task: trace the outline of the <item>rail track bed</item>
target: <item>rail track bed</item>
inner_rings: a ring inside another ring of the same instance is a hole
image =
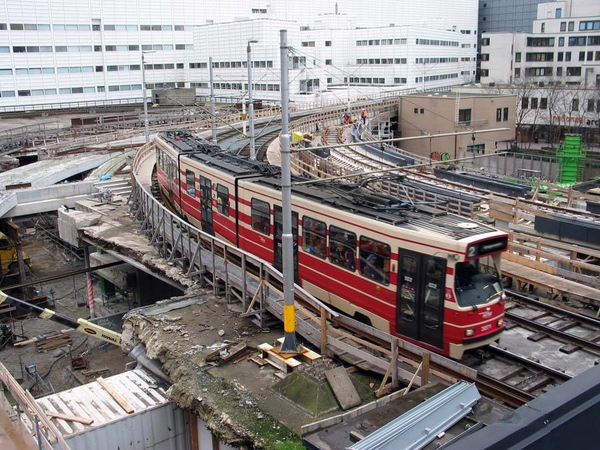
[[[506,307],[506,330],[498,344],[469,352],[461,362],[478,371],[477,381],[479,389],[483,394],[515,407],[544,394],[597,364],[600,359],[600,321],[590,317],[547,304],[525,295],[509,291],[509,300]]]

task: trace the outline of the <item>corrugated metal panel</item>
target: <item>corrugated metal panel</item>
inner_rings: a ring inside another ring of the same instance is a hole
[[[187,414],[167,399],[165,391],[153,387],[156,380],[140,368],[104,379],[135,411],[129,415],[99,383],[94,382],[69,390],[38,399],[38,403],[44,410],[94,420],[92,424],[88,425],[56,418],[52,420],[70,446],[75,449],[100,450],[121,448],[134,449],[177,450],[189,448]]]

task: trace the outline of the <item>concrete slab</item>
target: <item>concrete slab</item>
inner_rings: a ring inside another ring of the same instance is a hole
[[[360,404],[361,404],[361,399],[348,374],[344,367],[339,367],[325,371],[325,375],[334,393],[334,394],[340,405],[341,409],[345,411]]]
[[[81,173],[87,172],[97,167],[115,155],[92,153],[90,154],[80,154],[63,157],[44,160],[8,171],[0,174],[0,187],[6,188],[6,186],[28,184],[33,187],[46,186],[52,185],[65,180]]]

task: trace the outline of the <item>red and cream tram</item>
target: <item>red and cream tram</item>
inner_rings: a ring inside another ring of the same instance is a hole
[[[292,231],[297,250],[294,255],[295,278],[297,283],[321,300],[357,319],[431,350],[457,359],[461,358],[465,350],[481,347],[499,339],[504,327],[504,295],[501,285],[500,267],[501,253],[507,250],[508,235],[484,224],[367,190],[351,183],[320,182],[315,184],[295,185],[292,190]],[[165,132],[157,135],[157,174],[160,187],[181,215],[204,231],[231,242],[282,269],[282,230],[281,179],[279,169],[264,163],[252,161],[221,151],[219,147],[187,132]]]

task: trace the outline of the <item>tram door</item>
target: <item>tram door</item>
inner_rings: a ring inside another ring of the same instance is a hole
[[[397,305],[396,330],[399,334],[428,344],[443,349],[443,321],[446,263],[443,259],[399,249]]]
[[[274,267],[282,272],[283,266],[283,247],[282,243],[283,227],[282,207],[275,204],[274,209],[275,234],[274,237]],[[298,238],[298,215],[296,212],[292,212],[292,225],[293,247],[294,280],[297,284],[299,282],[298,273],[298,248],[297,244]]]
[[[199,175],[200,193],[200,202],[201,224],[202,231],[214,235],[212,209],[212,182],[207,178]]]

